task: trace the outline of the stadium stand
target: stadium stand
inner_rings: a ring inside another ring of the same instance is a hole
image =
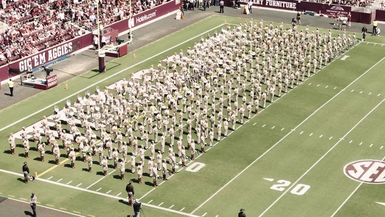
[[[15,0],[2,1],[0,12],[0,66],[30,55],[60,43],[82,35],[95,29],[97,24],[97,4],[93,4],[90,0],[67,1],[61,0],[54,1],[42,0],[38,1],[26,0],[13,1]],[[99,6],[101,23],[104,27],[115,22],[129,17],[130,13],[128,1],[124,0],[102,0]],[[148,0],[136,1],[132,1],[133,15],[149,9],[166,2],[164,1]]]

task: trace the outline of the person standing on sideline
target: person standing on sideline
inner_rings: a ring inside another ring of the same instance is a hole
[[[296,25],[296,21],[295,18],[292,18],[291,24],[292,22],[292,27],[293,29]]]
[[[220,13],[224,13],[224,0],[220,0],[219,4],[220,6]]]
[[[27,164],[27,162],[24,162],[22,169],[24,177],[24,181],[26,184],[29,180],[33,180],[32,181],[36,178],[34,176],[30,176],[29,174],[30,172],[29,168]]]
[[[378,22],[374,20],[373,22],[372,35],[375,35],[373,36],[377,35],[377,30]]]
[[[366,38],[367,30],[368,29],[364,26],[361,31],[362,33],[362,39],[365,40]]]
[[[37,197],[33,192],[31,195],[30,204],[30,206],[32,210],[33,213],[32,214],[33,217],[37,217],[36,211]]]
[[[296,19],[297,26],[298,25],[302,24],[301,23],[301,16],[300,12],[297,12]]]
[[[238,217],[246,217],[245,210],[244,209],[240,209],[239,214],[238,212]]]
[[[128,204],[130,207],[133,203],[134,191],[134,187],[130,181],[126,186],[126,191],[128,195]]]
[[[140,204],[139,200],[135,199],[133,204],[134,216],[135,217],[140,217],[141,203]]]
[[[248,3],[248,5],[249,13],[252,14],[252,12],[253,0],[249,0]]]
[[[11,98],[13,96],[14,86],[14,82],[10,79],[9,78],[8,85],[10,93]]]
[[[10,147],[10,152],[11,154],[15,154],[15,150],[16,146],[15,136],[11,133],[8,140]]]

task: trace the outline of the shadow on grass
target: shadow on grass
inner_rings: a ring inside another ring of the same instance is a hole
[[[34,215],[29,211],[24,211],[24,214],[27,216],[29,216],[33,217]]]
[[[152,182],[146,181],[145,183],[146,185],[154,187],[154,184]]]
[[[124,204],[125,205],[129,206],[128,201],[120,199],[119,202],[120,203]]]
[[[122,180],[122,177],[119,175],[113,175],[113,178],[116,179]]]
[[[107,63],[110,65],[113,64],[115,65],[107,67],[106,68],[105,70],[106,72],[111,70],[119,66],[121,66],[121,64],[119,63],[113,62],[111,61]],[[83,76],[84,77],[90,79],[100,75],[102,73],[99,73],[99,69],[97,68],[93,69],[92,68],[91,72],[95,72],[95,74],[93,75],[87,76],[89,77]]]
[[[103,176],[104,176],[104,172],[102,171],[98,171],[96,174],[96,175]]]
[[[24,179],[22,178],[17,178],[17,180],[23,183],[25,183]]]
[[[4,150],[3,154],[4,153],[7,154],[12,154],[11,150]]]

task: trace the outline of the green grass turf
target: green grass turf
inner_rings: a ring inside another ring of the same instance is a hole
[[[146,196],[142,201],[161,206],[191,212],[247,166],[282,138],[323,104],[384,57],[385,48],[380,45],[360,44],[346,54],[350,56],[345,61],[337,60],[251,120],[196,161],[207,164],[204,168],[197,173],[182,171]],[[200,216],[207,212],[206,216],[234,216],[240,207],[246,208],[248,216],[258,216],[276,200],[283,192],[271,190],[272,183],[263,179],[268,178],[287,180],[293,183],[301,176],[366,114],[384,98],[385,92],[383,85],[385,78],[382,69],[385,65],[384,60],[326,105],[288,136],[267,154],[249,168],[194,213]],[[264,216],[330,216],[359,184],[345,177],[342,171],[343,166],[351,161],[368,158],[381,159],[385,156],[385,149],[380,149],[384,137],[382,132],[384,111],[384,104],[370,115],[298,182],[312,186],[303,197],[286,193]],[[236,24],[246,19],[212,16],[133,52],[127,56],[107,64],[109,69],[105,74],[89,72],[68,81],[69,90],[65,90],[63,84],[0,111],[0,129],[23,117],[125,68],[225,22]],[[0,186],[0,195],[27,198],[31,192],[37,193],[42,204],[48,204],[71,211],[78,211],[85,215],[104,216],[124,216],[129,210],[126,205],[111,198],[42,182],[36,182],[25,185],[14,176],[1,173]],[[383,216],[385,208],[376,204],[375,201],[385,202],[384,189],[379,185],[362,185],[336,216],[348,217],[361,216]],[[59,166],[41,177],[55,181],[62,179],[60,183],[70,182],[74,186],[82,182],[81,188],[85,188],[99,179],[99,175],[82,171],[87,166],[81,162],[74,170]],[[101,83],[95,86],[103,87],[128,76],[133,72],[146,68],[173,53],[191,46],[199,37]],[[115,195],[122,192],[121,197],[125,197],[124,190],[125,182],[115,179],[113,173],[89,189]],[[7,138],[9,133],[40,120],[43,116],[51,113],[52,107],[18,124],[0,132],[1,151],[8,149]],[[0,153],[0,168],[12,171],[19,171],[24,158]],[[41,173],[54,165],[31,160],[38,154],[31,151],[32,157],[29,163],[32,170]],[[144,216],[179,216],[179,215],[145,207]],[[135,185],[138,198],[153,188],[145,184]],[[368,40],[378,43],[385,43],[382,37],[369,37]],[[17,152],[23,152],[18,147]]]

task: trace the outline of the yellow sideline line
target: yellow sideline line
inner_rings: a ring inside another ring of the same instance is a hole
[[[63,160],[57,165],[55,165],[48,169],[37,175],[36,177],[40,177],[53,170],[59,166],[63,164],[69,160],[68,158]]]
[[[55,165],[39,174],[36,176],[37,178],[42,176],[46,174],[59,166],[64,164],[65,162],[69,161],[69,158],[67,158],[65,159],[60,162],[58,163],[60,164]],[[75,156],[76,157],[81,153],[77,152]],[[99,140],[97,140],[97,142],[102,142]]]

